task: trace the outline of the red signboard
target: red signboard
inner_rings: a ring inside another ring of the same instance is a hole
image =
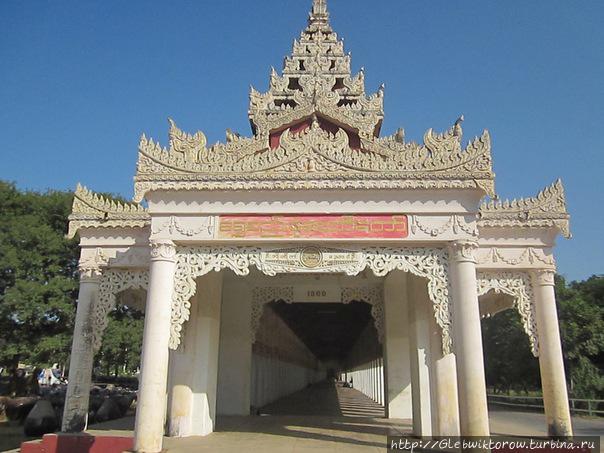
[[[360,238],[393,239],[407,238],[408,234],[408,221],[406,215],[379,214],[369,215],[284,215],[226,215],[220,216],[218,232],[218,239],[246,238],[250,239],[271,238],[305,238],[328,239],[356,239]]]

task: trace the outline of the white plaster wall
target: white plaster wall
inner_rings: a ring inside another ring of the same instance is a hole
[[[169,377],[169,432],[171,436],[182,437],[198,435],[203,436],[212,432],[215,424],[220,320],[222,281],[222,273],[211,273],[197,279],[197,291],[192,299],[190,319],[184,326],[184,340],[177,351],[171,351]]]
[[[410,355],[407,289],[407,274],[401,271],[393,271],[385,277],[384,288],[384,307],[385,311],[384,322],[385,329],[384,336],[384,358],[386,373],[385,385],[386,389],[386,409],[388,418],[395,418],[412,419],[412,391],[410,365]]]
[[[256,213],[260,212],[283,213],[334,213],[375,212],[436,213],[440,212],[453,213],[472,213],[478,211],[479,204],[484,195],[482,191],[471,189],[431,190],[386,190],[292,190],[214,191],[183,191],[171,192],[158,190],[146,194],[150,212],[154,214],[180,214],[204,212],[208,214],[227,213]]]
[[[218,415],[249,415],[251,402],[251,381],[252,359],[251,328],[251,303],[252,291],[245,279],[226,274],[224,280],[220,335],[218,383],[217,410]]]
[[[432,302],[429,298],[427,287],[427,280],[410,275],[408,275],[408,297],[411,369],[412,385],[413,433],[417,436],[432,436],[431,395],[431,377],[430,373],[431,357],[431,325],[430,321],[433,316]]]
[[[325,377],[319,370],[315,370],[302,366],[277,359],[256,354],[252,354],[252,407],[259,408],[306,387],[311,383],[317,382]]]

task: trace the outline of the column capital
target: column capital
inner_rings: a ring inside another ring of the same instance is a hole
[[[540,269],[531,272],[532,281],[534,286],[554,286],[555,282],[555,272],[550,269]]]
[[[151,252],[151,261],[161,261],[176,262],[176,248],[174,242],[168,239],[154,239],[150,240]]]
[[[78,267],[79,277],[80,283],[100,283],[101,278],[103,270],[100,266],[88,263],[81,263]]]
[[[83,250],[78,265],[78,270],[80,278],[80,282],[93,283],[99,283],[104,269],[107,265],[108,259],[102,248],[97,248],[91,253]]]
[[[460,240],[452,242],[448,245],[449,254],[451,259],[456,262],[469,262],[476,263],[475,252],[478,248],[478,242],[471,240]]]

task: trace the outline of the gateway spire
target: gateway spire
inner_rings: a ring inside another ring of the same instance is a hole
[[[325,26],[328,22],[329,18],[329,14],[327,10],[327,0],[313,0],[312,10],[309,15],[309,25],[320,24]]]

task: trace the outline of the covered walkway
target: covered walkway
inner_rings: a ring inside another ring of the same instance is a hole
[[[385,416],[384,407],[378,404],[354,388],[347,388],[333,382],[323,381],[280,399],[260,409],[260,415],[302,415],[325,416],[366,417],[372,417],[377,418]]]
[[[250,417],[224,416],[218,418],[217,431],[205,438],[173,439],[166,439],[165,446],[169,452],[213,451],[224,452],[231,451],[318,452],[360,451],[367,452],[383,452],[387,435],[398,435],[410,432],[410,423],[406,420],[384,419],[384,406],[379,405],[356,389],[343,387],[332,382],[323,381],[287,396],[259,409],[259,415]]]

